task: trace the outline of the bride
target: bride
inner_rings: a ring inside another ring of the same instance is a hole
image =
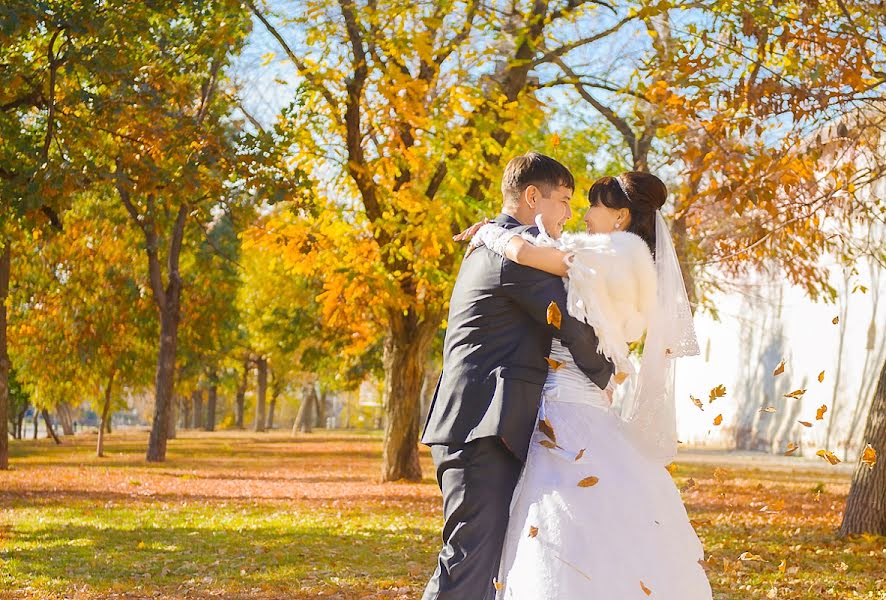
[[[702,564],[703,548],[689,521],[678,490],[665,467],[677,455],[672,363],[675,358],[699,353],[689,305],[670,235],[660,211],[668,193],[662,181],[649,173],[629,172],[615,178],[605,177],[594,183],[588,194],[590,206],[584,218],[588,234],[565,234],[558,241],[548,236],[539,222],[541,235],[523,237],[491,223],[478,229],[471,245],[482,244],[516,262],[565,277],[568,307],[549,306],[549,318],[555,321],[561,308],[594,327],[600,341],[599,350],[616,365],[615,383],[631,380],[631,388],[618,411],[612,406],[613,386],[601,391],[572,362],[570,353],[554,339],[538,420],[525,466],[513,497],[496,588],[498,600],[625,600],[648,597],[672,600],[707,600],[713,596]],[[640,338],[646,329],[641,369],[638,374],[629,357],[628,344]]]

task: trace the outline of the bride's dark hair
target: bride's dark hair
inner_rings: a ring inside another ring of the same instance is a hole
[[[668,193],[665,184],[657,177],[651,173],[633,171],[624,173],[618,177],[602,177],[595,181],[587,193],[590,206],[602,205],[614,209],[629,208],[631,220],[627,231],[636,234],[645,241],[654,257],[656,244],[655,231],[655,212],[664,205]]]

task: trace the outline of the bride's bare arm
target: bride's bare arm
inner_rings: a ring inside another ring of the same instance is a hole
[[[535,246],[519,236],[514,236],[508,242],[505,248],[505,256],[518,264],[541,270],[561,277],[567,275],[567,267],[564,260],[569,254],[557,248]]]

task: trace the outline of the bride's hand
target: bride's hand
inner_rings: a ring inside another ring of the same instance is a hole
[[[487,218],[484,218],[483,221],[475,223],[462,232],[458,234],[453,236],[453,241],[464,241],[472,239],[479,229],[491,221]]]

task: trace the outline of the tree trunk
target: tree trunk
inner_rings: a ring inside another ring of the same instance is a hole
[[[280,391],[280,381],[273,369],[269,369],[270,373],[269,373],[271,381],[270,389],[271,389],[270,399],[266,423],[266,427],[268,430],[272,430],[274,425],[274,415],[277,401]]]
[[[215,375],[213,373],[210,377],[211,383],[207,392],[207,410],[205,430],[211,432],[215,430],[216,411],[217,403],[217,383],[214,382]]]
[[[181,409],[183,421],[183,429],[192,429],[192,399],[188,398],[181,398]]]
[[[316,390],[314,384],[309,384],[304,386],[303,391],[303,398],[293,426],[292,433],[293,437],[297,432],[312,433],[312,428],[313,416],[316,394]]]
[[[167,439],[175,439],[177,436],[177,398],[174,394],[170,400],[167,412]]]
[[[384,392],[384,404],[386,419],[383,452],[383,481],[409,480],[416,481],[421,480],[421,468],[419,463],[418,446],[420,419],[421,390],[431,342],[439,324],[439,319],[422,319],[411,309],[406,313],[391,313],[390,332],[385,342],[384,355],[385,385]]]
[[[51,423],[49,414],[47,410],[43,409],[41,412],[41,414],[47,429],[47,436],[52,438],[57,445],[62,443],[55,431]]]
[[[35,406],[34,410],[33,423],[33,434],[32,439],[37,441],[38,437],[38,433],[39,411]]]
[[[240,383],[237,389],[235,401],[235,411],[236,427],[241,430],[244,429],[245,395],[248,383],[250,359],[248,356],[244,358],[243,367]]]
[[[106,426],[106,433],[111,435],[112,431],[112,415],[109,415],[109,418],[107,419]]]
[[[56,413],[58,417],[58,421],[62,428],[63,435],[70,436],[74,435],[73,422],[73,416],[71,408],[67,403],[63,402],[56,407]]]
[[[859,464],[855,473],[848,497],[839,536],[866,533],[876,535],[886,535],[886,465],[882,464],[886,459],[886,361],[884,361],[876,391],[870,409],[864,434],[864,442],[871,445],[879,455],[880,463],[873,468],[864,463]]]
[[[268,365],[266,357],[260,357],[256,360],[257,374],[257,378],[256,409],[254,427],[254,432],[261,432],[265,431],[266,415],[266,398],[268,375]]]
[[[202,390],[196,388],[192,393],[193,415],[193,425],[195,429],[203,429],[203,401]]]
[[[8,354],[7,341],[7,301],[9,286],[11,262],[11,240],[5,240],[3,249],[0,254],[0,470],[8,470],[8,423],[9,401],[9,375],[11,366]]]
[[[110,410],[112,394],[112,387],[116,372],[116,369],[112,369],[105,389],[104,400],[99,427],[96,453],[98,457],[103,457],[106,423],[110,416]]]
[[[16,417],[16,420],[14,428],[14,438],[19,440],[23,439],[23,430],[25,413],[27,409],[27,406],[21,410]]]
[[[328,392],[320,385],[320,393],[313,396],[314,402],[314,428],[326,429],[327,425],[326,417],[327,419],[326,403]]]
[[[166,297],[167,309],[161,311],[160,322],[160,336],[157,367],[155,381],[155,408],[146,459],[149,462],[165,462],[166,455],[169,414],[173,397],[179,314],[179,292],[175,289],[175,293],[168,293]]]

